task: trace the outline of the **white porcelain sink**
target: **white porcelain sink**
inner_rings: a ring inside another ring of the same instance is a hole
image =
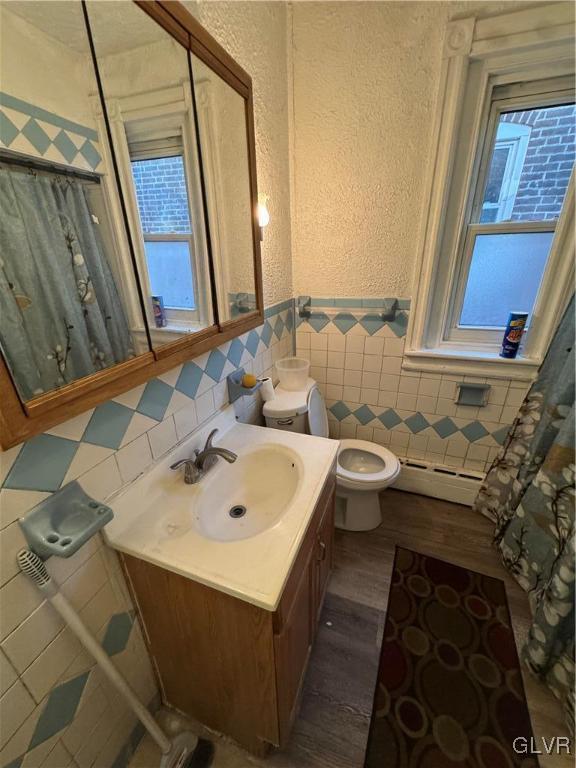
[[[221,473],[208,474],[198,485],[200,492],[196,501],[192,504],[195,526],[199,533],[207,538],[222,541],[235,541],[252,537],[273,526],[285,512],[293,498],[302,476],[301,460],[295,452],[283,446],[264,445],[239,456],[234,464],[224,465]]]
[[[338,449],[338,441],[236,423],[233,410],[226,409],[107,502],[114,510],[114,518],[103,530],[111,547],[271,610],[275,610],[284,584]],[[203,447],[212,428],[219,430],[213,443],[237,453],[238,459],[231,464],[220,458],[195,485],[185,485],[182,471],[170,471],[171,464],[180,459],[192,456],[195,449]],[[237,516],[236,508],[245,508],[245,513]]]

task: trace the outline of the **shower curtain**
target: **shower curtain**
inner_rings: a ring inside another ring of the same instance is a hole
[[[2,204],[0,223],[0,343],[20,395],[25,400],[63,385],[134,356],[133,342],[96,222],[90,213],[82,182],[57,174],[40,174],[4,164],[0,168],[0,197]]]
[[[522,655],[524,661],[536,676],[546,682],[563,704],[569,722],[574,726],[574,582],[575,578],[574,517],[575,438],[574,423],[575,366],[574,337],[575,329],[573,296],[536,379],[528,393],[504,444],[486,477],[474,507],[496,523],[494,540],[502,555],[503,563],[529,595],[533,619]]]

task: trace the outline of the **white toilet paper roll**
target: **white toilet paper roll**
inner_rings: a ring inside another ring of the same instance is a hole
[[[267,377],[260,380],[262,383],[261,389],[260,389],[263,401],[266,402],[273,399],[275,395],[273,384],[271,378]]]

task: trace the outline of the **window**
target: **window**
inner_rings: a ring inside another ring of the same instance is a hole
[[[575,203],[574,145],[576,128],[573,9],[562,3],[550,3],[545,15],[537,8],[453,20],[447,24],[429,164],[424,178],[423,218],[414,273],[412,305],[406,338],[402,369],[462,376],[468,375],[531,381],[543,359],[574,288]],[[510,311],[528,311],[529,325],[518,357],[512,360],[499,357],[504,327]]]
[[[151,295],[161,298],[168,322],[172,324],[187,324],[197,320],[197,281],[195,272],[194,244],[182,145],[178,136],[160,141],[139,142],[130,144],[131,167],[144,244],[147,272]]]
[[[547,266],[556,227],[565,198],[574,160],[574,127],[576,112],[569,93],[554,90],[529,96],[515,95],[515,88],[507,87],[494,89],[484,148],[481,152],[476,189],[471,191],[472,206],[469,221],[462,233],[459,276],[453,291],[450,323],[445,333],[446,340],[499,344],[511,310],[529,313],[529,322]]]

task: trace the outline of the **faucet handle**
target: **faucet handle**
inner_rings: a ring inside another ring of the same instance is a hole
[[[197,467],[194,459],[188,458],[190,459],[182,459],[169,466],[171,470],[176,470],[183,466],[184,466],[184,480],[186,484],[192,484],[196,483],[201,475],[201,473]]]
[[[212,443],[213,439],[218,432],[219,430],[215,427],[210,433],[206,441],[206,443],[204,449],[205,450],[212,448]]]
[[[189,462],[193,462],[193,459],[183,458],[170,465],[170,470],[176,470],[185,465]]]

